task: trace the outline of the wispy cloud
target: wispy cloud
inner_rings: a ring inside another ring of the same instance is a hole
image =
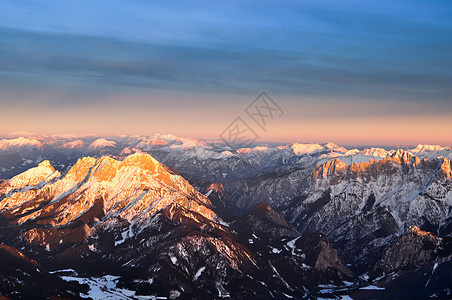
[[[206,92],[253,93],[263,89],[286,95],[310,95],[336,97],[392,98],[396,100],[419,100],[427,97],[431,100],[447,100],[451,93],[452,71],[447,67],[448,61],[427,66],[427,60],[416,63],[397,62],[396,58],[390,57],[386,64],[382,57],[364,58],[361,53],[353,57],[339,53],[305,52],[271,50],[239,46],[232,48],[140,43],[104,37],[91,37],[69,34],[55,34],[3,29],[0,32],[0,69],[1,83],[4,87],[30,84],[36,88],[51,89],[78,87],[77,83],[84,84],[86,92],[104,91],[110,88],[104,85],[116,85],[124,87],[138,87],[156,90],[177,90],[191,92]]]

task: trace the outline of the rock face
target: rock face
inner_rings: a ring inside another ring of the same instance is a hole
[[[77,299],[80,292],[86,292],[86,287],[82,287],[75,283],[68,283],[55,275],[51,275],[42,268],[40,264],[24,255],[16,249],[8,245],[0,244],[0,298],[5,297],[11,297],[19,299],[43,299],[56,298]]]
[[[451,294],[452,254],[452,238],[448,236],[439,237],[429,232],[423,231],[415,226],[410,226],[404,234],[396,239],[385,251],[382,257],[375,265],[370,274],[375,278],[375,282],[386,287],[385,298],[401,298],[424,299],[430,298],[445,299],[449,299]]]
[[[245,215],[235,220],[229,227],[238,233],[239,240],[255,253],[258,258],[256,262],[257,270],[252,276],[260,281],[266,282],[267,286],[275,288],[276,283],[286,287],[285,294],[297,297],[307,296],[300,291],[314,291],[319,282],[340,284],[345,280],[353,280],[354,275],[344,264],[325,236],[319,233],[309,234],[302,236],[292,227],[275,211],[267,203],[260,203],[254,207]],[[266,279],[270,274],[271,280]]]
[[[300,239],[296,241],[296,245],[298,244],[301,249],[303,249],[306,254],[306,260],[309,264],[313,264],[315,269],[321,271],[340,272],[345,275],[351,277],[353,273],[347,268],[339,257],[338,258],[337,252],[332,246],[324,235],[319,233],[313,233],[309,234],[303,235]]]
[[[383,256],[373,268],[373,273],[376,275],[388,274],[397,271],[409,268],[415,268],[429,264],[446,260],[448,260],[452,254],[452,248],[447,238],[440,238],[428,232],[422,231],[417,226],[413,226],[408,229],[406,234],[402,236],[386,250]]]
[[[363,271],[372,267],[383,253],[384,248],[397,236],[403,234],[407,227],[412,225],[435,232],[439,227],[446,228],[445,220],[450,217],[452,209],[452,183],[450,177],[450,160],[446,158],[428,159],[421,160],[404,151],[399,151],[383,159],[366,162],[346,164],[337,158],[314,167],[276,172],[259,176],[251,180],[240,182],[241,195],[237,200],[238,206],[247,201],[254,202],[256,198],[269,200],[273,208],[284,216],[287,221],[301,233],[318,232],[324,233],[340,251],[340,255]],[[225,185],[231,188],[237,182]]]
[[[239,215],[241,211],[237,206],[235,206],[228,194],[225,190],[223,184],[215,182],[210,184],[199,184],[197,188],[200,192],[201,191],[208,197],[215,208],[215,212],[216,211],[223,214],[234,215]]]
[[[291,226],[286,222],[284,218],[275,211],[266,203],[261,203],[251,208],[248,213],[242,216],[232,225],[236,230],[241,231],[244,235],[249,236],[255,235],[256,233],[265,240],[272,242],[280,239],[284,237],[291,238],[299,236],[299,233]]]

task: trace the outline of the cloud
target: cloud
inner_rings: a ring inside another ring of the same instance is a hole
[[[311,95],[333,97],[391,98],[395,100],[421,100],[427,98],[440,101],[447,101],[451,91],[452,73],[448,67],[449,61],[444,61],[444,68],[438,63],[427,66],[428,61],[410,62],[397,62],[397,57],[378,57],[378,50],[368,50],[368,59],[360,52],[355,55],[322,51],[284,51],[277,49],[265,49],[238,45],[234,48],[196,46],[175,44],[141,43],[106,37],[92,37],[69,34],[42,33],[9,29],[1,29],[0,34],[0,74],[2,87],[48,89],[74,89],[78,92],[93,93],[125,88],[144,88],[152,90],[173,90],[192,92],[247,93],[254,94],[262,89],[285,95]],[[327,42],[327,38],[319,37],[315,39]]]
[[[441,102],[449,102],[452,78],[452,28],[451,5],[449,1],[417,1],[414,5],[411,1],[371,2],[350,1],[346,3],[331,1],[320,2],[302,1],[282,3],[275,1],[211,3],[203,1],[188,3],[173,1],[152,2],[136,1],[126,3],[119,1],[107,1],[63,3],[51,0],[40,2],[4,2],[0,14],[0,83],[3,88],[57,90],[93,95],[128,90],[146,89],[153,91],[168,91],[252,94],[264,90],[283,95],[353,98],[391,99],[395,101],[422,101],[426,99]]]

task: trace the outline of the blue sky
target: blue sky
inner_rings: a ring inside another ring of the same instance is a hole
[[[263,89],[295,113],[286,115],[286,122],[295,125],[298,119],[312,118],[330,120],[377,115],[390,118],[426,115],[447,119],[452,113],[452,1],[230,1],[226,2],[194,1],[1,1],[0,6],[0,104],[8,108],[2,113],[10,115],[24,108],[29,113],[40,110],[60,114],[103,106],[121,108],[118,102],[126,101],[133,107],[148,110],[149,116],[158,119],[158,127],[150,121],[148,130],[180,131],[184,134],[211,137],[216,132],[201,132],[205,124],[200,116],[224,110],[225,101],[234,105],[211,127],[218,131]],[[167,113],[183,114],[188,111],[193,114],[197,123],[192,132],[161,126],[161,115]],[[142,132],[144,128],[123,123],[124,133]],[[64,130],[85,132],[74,119]],[[52,132],[51,125],[41,126],[37,118],[34,127],[39,131]],[[341,104],[347,108],[327,113],[327,117],[321,113]],[[92,124],[93,132],[107,133],[107,129]],[[312,139],[295,132],[292,139]],[[30,130],[24,121],[17,130]],[[320,115],[306,114],[306,109],[318,111]],[[448,123],[443,128],[452,129]],[[329,135],[319,134],[323,139]]]

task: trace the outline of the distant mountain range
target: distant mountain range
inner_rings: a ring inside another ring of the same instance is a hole
[[[0,223],[0,249],[9,268],[0,270],[0,295],[10,298],[28,298],[34,291],[43,297],[77,298],[81,297],[133,299],[194,299],[231,298],[235,299],[370,298],[449,298],[452,294],[452,174],[451,167],[452,151],[450,147],[423,145],[410,149],[347,149],[332,143],[316,144],[261,145],[248,148],[232,149],[221,141],[206,141],[156,134],[150,136],[74,137],[42,136],[0,140]]]

